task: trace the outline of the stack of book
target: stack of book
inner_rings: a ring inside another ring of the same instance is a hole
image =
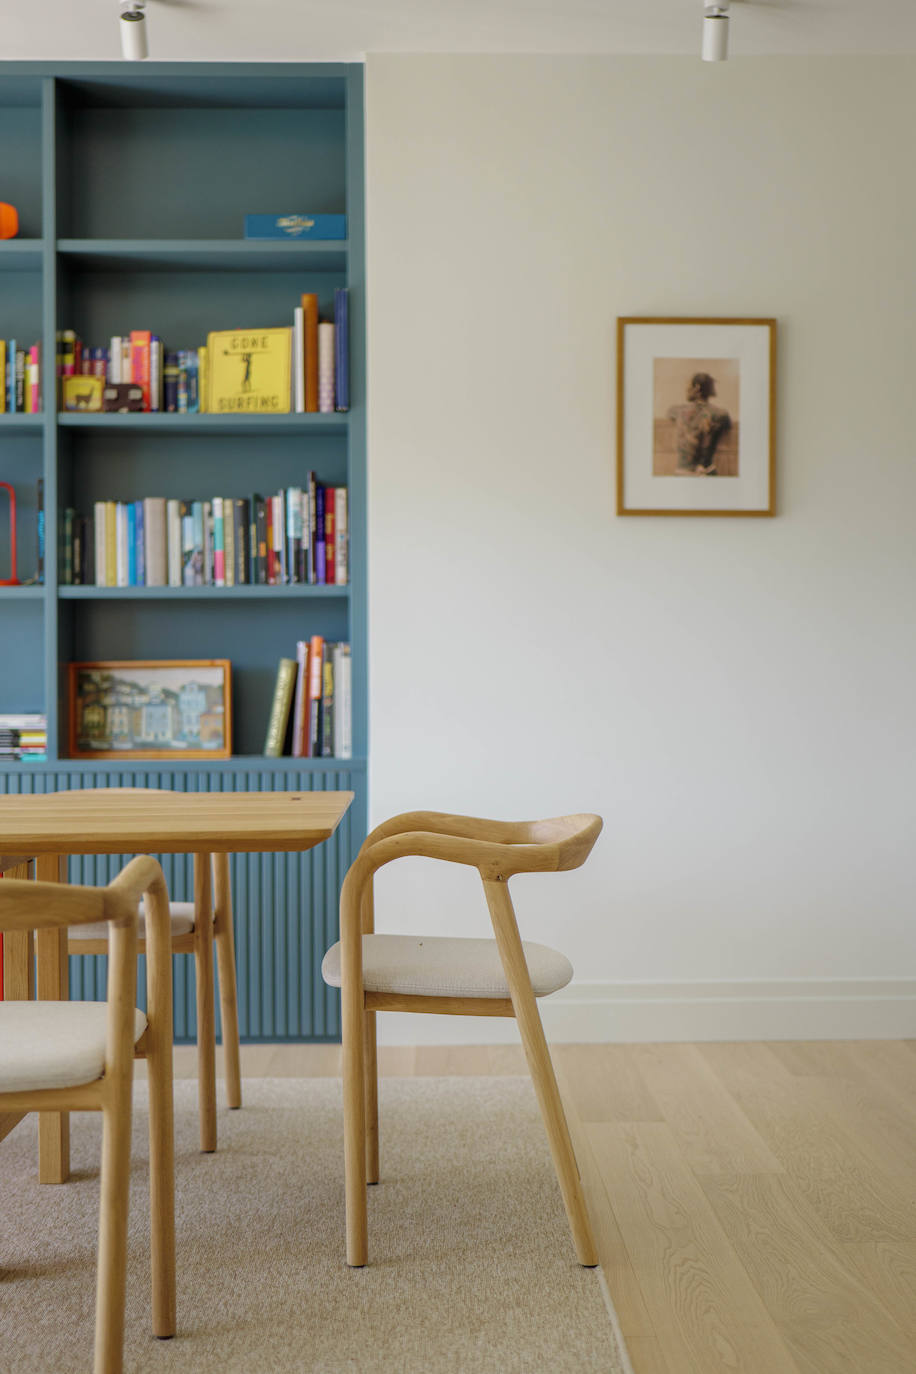
[[[45,761],[47,757],[47,717],[40,713],[0,714],[0,761],[10,760],[17,761]]]
[[[351,653],[349,643],[326,641],[321,635],[313,635],[310,639],[297,642],[296,659],[282,658],[279,663],[264,749],[265,757],[329,757],[347,759],[352,757]]]
[[[347,287],[334,289],[334,320],[320,320],[317,293],[303,293],[293,312],[293,325],[260,329],[209,332],[206,344],[183,350],[166,349],[162,339],[146,329],[112,336],[104,346],[87,346],[71,328],[57,333],[57,369],[60,409],[81,411],[124,410],[178,413],[268,414],[348,411],[349,405],[349,300]]]
[[[0,339],[0,413],[39,413],[42,407],[41,386],[41,346],[37,342],[27,347],[20,347],[15,339],[7,340]]]
[[[349,582],[349,523],[347,487],[320,484],[311,470],[303,487],[289,487],[272,496],[253,495],[249,498],[217,497],[207,500],[185,500],[149,497],[134,502],[96,501],[91,517],[68,507],[63,514],[61,561],[62,585],[131,586],[214,586],[307,584],[344,585]]]

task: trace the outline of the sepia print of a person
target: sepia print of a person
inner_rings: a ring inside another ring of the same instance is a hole
[[[737,415],[719,401],[720,384],[737,413],[738,381],[736,360],[656,359],[655,451],[653,457],[654,475],[672,476],[737,476]],[[716,373],[706,369],[715,365]]]

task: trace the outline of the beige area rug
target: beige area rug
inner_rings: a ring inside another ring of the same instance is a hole
[[[125,1370],[136,1374],[319,1371],[323,1374],[531,1374],[535,1371],[623,1374],[629,1366],[614,1334],[599,1272],[577,1265],[531,1084],[526,1078],[384,1078],[381,1083],[382,1183],[369,1191],[370,1265],[359,1271],[345,1267],[341,1087],[338,1079],[246,1079],[242,1111],[219,1111],[219,1151],[203,1156],[197,1150],[196,1083],[176,1082],[178,1336],[159,1342],[150,1333],[145,1082],[136,1085]],[[0,1368],[22,1374],[62,1374],[89,1369],[92,1344],[100,1123],[93,1114],[72,1116],[72,1182],[61,1188],[36,1184],[36,1117],[27,1118],[0,1146]]]

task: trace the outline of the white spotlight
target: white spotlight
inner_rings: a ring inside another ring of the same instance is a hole
[[[120,10],[119,25],[123,58],[133,61],[143,60],[148,57],[148,48],[146,20],[144,11],[146,0],[120,0]]]
[[[728,35],[729,21],[727,0],[723,3],[705,5],[704,10],[702,48],[702,61],[725,61],[728,55]]]

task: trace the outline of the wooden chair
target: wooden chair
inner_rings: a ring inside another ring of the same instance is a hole
[[[321,969],[328,985],[341,987],[345,1134],[347,1263],[358,1268],[368,1262],[365,1182],[379,1181],[375,1013],[383,1010],[471,1015],[515,1016],[540,1107],[579,1262],[589,1267],[598,1264],[574,1153],[535,999],[568,984],[573,970],[563,955],[544,946],[521,942],[507,881],[515,873],[570,870],[584,863],[603,825],[599,816],[583,814],[542,821],[513,823],[421,811],[396,816],[371,831],[344,880],[340,904],[340,941],[327,952]],[[381,866],[403,856],[420,856],[476,867],[481,875],[495,940],[374,934],[373,876]]]
[[[195,961],[200,1147],[205,1153],[217,1149],[215,1057],[216,1038],[213,971],[215,949],[219,987],[228,1107],[241,1108],[240,1054],[232,902],[228,854],[212,855],[212,901],[202,881],[203,877],[195,854],[194,902],[170,901],[172,952],[193,954]],[[68,950],[72,954],[105,954],[107,950],[107,930],[101,926],[71,931]],[[126,792],[165,791],[169,789],[107,788],[98,792]],[[56,793],[60,797],[79,799],[79,789]],[[138,946],[140,954],[146,952],[142,934]]]
[[[45,1111],[101,1110],[103,1116],[94,1374],[121,1374],[123,1349],[133,1072],[134,1056],[142,1054],[148,1059],[150,1103],[150,1175],[153,1332],[163,1338],[175,1335],[174,1162],[172,1079],[172,992],[167,890],[161,868],[150,856],[134,858],[105,889],[11,879],[0,882],[0,929],[10,933],[107,921],[109,929],[108,1003],[53,1001],[0,1001],[0,1115]],[[148,1013],[136,1011],[138,906],[145,894],[147,901]]]

